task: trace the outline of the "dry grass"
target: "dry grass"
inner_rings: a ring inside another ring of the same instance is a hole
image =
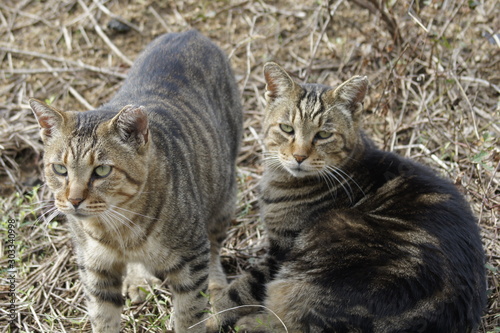
[[[231,58],[243,97],[245,113],[245,137],[239,162],[240,192],[237,216],[223,253],[230,274],[237,274],[262,251],[262,227],[259,222],[256,185],[261,174],[260,114],[264,106],[262,66],[269,59],[280,63],[300,80],[335,85],[355,74],[368,75],[371,85],[366,105],[366,128],[379,146],[422,161],[453,180],[468,198],[479,220],[488,262],[489,303],[480,329],[480,333],[500,331],[500,286],[498,272],[500,266],[499,223],[499,204],[500,64],[500,2],[493,0],[411,1],[381,1],[375,0],[331,1],[239,0],[142,1],[56,0],[3,0],[0,4],[0,198],[2,238],[6,239],[7,219],[15,219],[17,235],[17,318],[23,332],[55,332],[88,331],[90,327],[85,311],[84,300],[64,219],[59,217],[49,223],[42,215],[50,203],[50,194],[45,187],[33,187],[40,183],[41,146],[35,121],[27,105],[27,97],[46,99],[63,109],[88,109],[106,102],[119,87],[132,61],[148,42],[162,33],[196,28],[219,44]],[[170,295],[164,288],[150,295],[150,301],[140,305],[127,305],[122,317],[124,332],[160,332],[169,327]],[[6,322],[7,301],[5,242],[1,243],[0,332],[10,332]],[[128,22],[132,29],[125,34],[106,27],[113,18]]]

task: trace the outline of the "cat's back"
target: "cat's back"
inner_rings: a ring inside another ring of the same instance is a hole
[[[185,191],[187,197],[174,197],[170,205],[179,209],[201,212],[205,209],[209,214],[215,214],[216,208],[225,200],[231,203],[234,190],[235,161],[238,153],[241,139],[243,116],[239,90],[228,59],[224,52],[209,39],[195,30],[185,32],[166,34],[158,37],[146,47],[131,67],[122,86],[111,100],[94,111],[81,113],[79,122],[91,132],[104,120],[114,117],[118,112],[128,105],[141,108],[146,115],[147,129],[151,148],[143,160],[148,169],[146,188],[152,193]],[[129,167],[130,156],[123,154],[117,154],[117,163]],[[128,151],[130,147],[123,139],[116,144]],[[167,211],[169,205],[164,205],[162,211]],[[209,200],[213,194],[218,200]],[[109,150],[117,150],[107,144]],[[150,199],[145,197],[141,200],[145,202]]]
[[[458,282],[461,276],[466,276],[483,288],[482,275],[472,276],[469,272],[483,272],[482,266],[484,253],[482,247],[476,219],[464,197],[451,182],[438,176],[434,171],[427,167],[389,152],[372,149],[365,157],[356,179],[363,178],[364,197],[351,207],[343,209],[333,209],[323,216],[324,220],[316,225],[332,230],[323,234],[339,237],[345,248],[357,249],[368,254],[361,259],[363,269],[376,268],[377,273],[399,274],[411,274],[410,270],[403,273],[400,266],[401,262],[413,263],[414,273],[423,267],[433,271],[434,277],[444,283],[453,281]],[[322,233],[311,228],[310,233]]]
[[[224,52],[209,39],[194,29],[186,32],[166,34],[154,39],[133,64],[124,83],[112,100],[100,108],[101,111],[116,111],[129,104],[144,106],[146,111],[155,143],[159,146],[181,140],[188,145],[192,152],[199,150],[196,146],[200,144],[209,148],[216,146],[216,150],[229,152],[230,156],[222,156],[234,161],[238,150],[242,128],[242,110],[239,91],[228,59]],[[195,140],[196,136],[204,141]],[[163,147],[163,152],[168,147]],[[225,149],[229,145],[229,150]]]
[[[199,117],[208,122],[208,126],[222,126],[224,134],[236,138],[241,131],[242,113],[239,91],[227,57],[223,51],[209,39],[194,29],[186,32],[165,34],[154,40],[144,51],[135,62],[129,72],[126,80],[121,88],[109,103],[105,105],[103,109],[114,109],[130,104],[145,106],[153,121],[163,118],[171,119],[172,134],[181,130],[176,124],[176,118],[182,118],[184,113],[188,113],[187,118]]]
[[[390,152],[382,151],[371,147],[367,153],[361,165],[357,179],[362,178],[365,183],[364,188],[368,189],[363,198],[353,207],[353,211],[358,211],[367,216],[391,218],[398,219],[414,227],[425,228],[429,233],[439,234],[450,228],[459,228],[462,232],[467,229],[477,231],[476,219],[473,215],[467,202],[456,186],[448,180],[441,177],[428,167]]]
[[[150,43],[134,63],[123,86],[113,100],[118,100],[130,98],[130,92],[136,98],[142,99],[140,95],[151,97],[147,92],[156,91],[161,87],[164,91],[168,91],[170,98],[188,92],[214,89],[225,81],[234,81],[227,57],[222,50],[209,39],[194,29],[183,33],[171,33],[160,36]]]

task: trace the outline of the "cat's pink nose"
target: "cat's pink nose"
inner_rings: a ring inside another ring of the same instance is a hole
[[[75,209],[79,206],[84,199],[82,198],[68,198],[68,201],[73,205]]]
[[[293,156],[295,159],[299,164],[303,162],[306,158],[307,159],[308,156],[303,155],[293,154]]]

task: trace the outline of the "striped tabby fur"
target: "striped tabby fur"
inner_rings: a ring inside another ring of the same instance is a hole
[[[215,302],[217,310],[248,304],[264,304],[269,310],[248,315],[237,322],[240,332],[285,332],[284,324],[290,332],[385,332],[427,332],[432,333],[473,332],[478,326],[485,300],[485,279],[483,251],[475,219],[464,199],[451,183],[438,177],[427,168],[393,154],[379,150],[359,131],[359,120],[367,85],[367,78],[354,77],[336,89],[316,84],[296,84],[279,65],[270,63],[265,66],[267,108],[263,124],[266,168],[261,185],[262,194],[261,207],[269,239],[269,252],[263,263],[253,268],[245,275],[219,291]],[[256,308],[244,307],[221,314],[211,325],[226,324]]]
[[[135,301],[140,298],[136,283],[143,284],[145,279],[166,279],[173,293],[175,332],[187,332],[189,327],[203,319],[207,306],[206,292],[209,283],[224,284],[225,278],[219,260],[220,245],[234,209],[236,193],[235,167],[242,127],[242,115],[239,93],[227,59],[221,50],[198,32],[164,35],[153,41],[136,61],[122,87],[110,102],[93,111],[81,112],[63,112],[34,99],[30,103],[40,125],[45,148],[44,158],[46,182],[53,192],[58,210],[66,214],[73,237],[81,277],[88,300],[88,310],[94,332],[119,332],[121,311],[123,303],[122,286]],[[205,325],[198,325],[189,332],[205,332]],[[125,282],[122,277],[128,272]]]

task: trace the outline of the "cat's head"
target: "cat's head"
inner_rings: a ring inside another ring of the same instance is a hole
[[[265,96],[267,101],[263,125],[264,133],[264,143],[266,148],[265,157],[269,169],[276,170],[284,170],[296,177],[303,177],[322,174],[329,170],[342,168],[361,139],[359,129],[359,120],[362,107],[362,101],[367,91],[368,81],[366,77],[356,76],[345,82],[335,89],[327,86],[315,84],[299,84],[294,82],[287,72],[275,63],[267,63],[264,67],[266,86]]]
[[[95,216],[111,217],[113,211],[118,212],[117,208],[131,202],[142,189],[147,175],[146,157],[150,145],[148,125],[148,119],[143,107],[127,106],[117,113],[95,111],[79,112],[58,110],[38,100],[30,99],[30,105],[38,121],[44,146],[44,170],[46,183],[54,194],[55,205],[62,213],[80,218]]]

